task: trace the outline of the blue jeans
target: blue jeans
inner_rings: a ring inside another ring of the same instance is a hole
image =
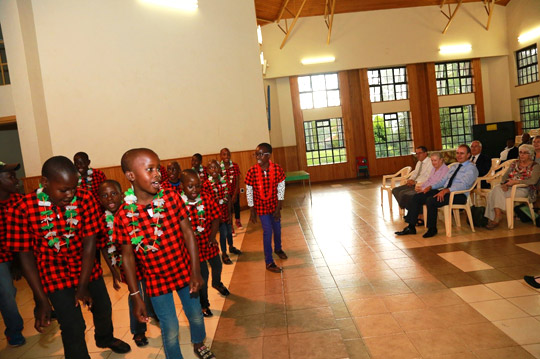
[[[281,224],[280,220],[275,220],[272,214],[267,214],[265,215],[260,215],[259,218],[260,218],[263,230],[263,242],[265,258],[265,263],[269,264],[274,262],[272,255],[272,233],[274,238],[274,250],[278,251],[282,249],[281,238]]]
[[[220,245],[222,254],[226,254],[227,252],[227,242],[229,246],[233,246],[232,228],[232,225],[229,223],[220,223],[219,227],[220,239]]]
[[[212,271],[212,286],[219,286],[221,283],[222,263],[219,254],[211,258],[206,261],[200,263],[201,269],[201,274],[205,283],[199,292],[200,302],[202,308],[210,308],[210,303],[208,297],[208,284],[209,274],[208,265],[209,263]]]
[[[16,289],[14,286],[10,270],[11,262],[0,263],[0,312],[4,320],[5,326],[6,324],[5,334],[8,339],[8,342],[19,340],[22,336],[23,324],[23,320],[19,312],[15,298],[16,294]]]
[[[81,310],[81,306],[75,306],[75,296],[76,288],[72,287],[53,292],[49,294],[49,298],[56,312],[61,331],[61,335],[66,359],[86,359],[90,358],[87,347],[85,337],[85,333],[86,325]],[[112,309],[110,299],[103,278],[101,277],[96,280],[89,283],[88,288],[93,301],[91,309],[95,330],[94,338],[98,347],[105,347],[111,343],[113,339]]]
[[[172,292],[159,296],[150,298],[156,314],[160,322],[160,325],[165,354],[167,359],[176,359],[183,358],[180,348],[179,339],[179,325]],[[197,295],[191,295],[189,291],[189,284],[177,291],[182,304],[184,312],[189,322],[192,343],[202,343],[206,335],[205,330],[204,319],[198,297]]]

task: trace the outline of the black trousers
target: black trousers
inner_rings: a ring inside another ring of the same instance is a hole
[[[206,261],[200,263],[201,271],[201,276],[203,277],[204,283],[202,287],[199,292],[199,296],[200,300],[201,308],[209,308],[210,304],[208,298],[208,283],[209,275],[208,264],[210,265],[212,272],[212,286],[219,286],[221,283],[222,263],[219,254],[211,258]]]
[[[235,217],[236,220],[240,219],[240,199],[239,201],[240,195],[238,195],[236,200],[233,205]]]
[[[85,322],[81,310],[81,306],[75,306],[75,296],[76,288],[66,288],[68,289],[59,290],[49,294],[49,298],[56,312],[61,331],[61,335],[66,359],[86,359],[90,358],[85,339]],[[91,310],[95,328],[95,334],[94,336],[97,346],[106,347],[113,339],[112,309],[110,299],[103,278],[101,278],[89,283],[88,288],[93,301]]]
[[[407,208],[408,203],[409,203],[416,193],[415,186],[402,185],[402,186],[395,187],[392,191],[392,193],[396,199],[401,209],[402,208]]]
[[[418,193],[412,198],[407,207],[408,212],[404,220],[412,226],[415,226],[419,214],[423,212],[423,205],[425,204],[427,208],[427,228],[436,228],[437,218],[437,209],[441,207],[449,204],[449,199],[450,195],[449,193],[444,196],[444,200],[440,202],[434,197],[440,190],[432,190],[426,193]],[[465,204],[468,198],[463,194],[459,194],[454,196],[454,204]]]

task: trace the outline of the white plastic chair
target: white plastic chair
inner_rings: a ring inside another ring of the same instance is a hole
[[[522,184],[517,184],[512,186],[510,198],[506,198],[506,211],[507,217],[508,229],[514,229],[514,202],[518,202],[525,203],[528,205],[530,212],[532,218],[533,216],[532,222],[533,226],[537,226],[536,225],[534,217],[534,213],[533,203],[530,203],[528,197],[516,197],[516,192],[517,188],[524,187],[528,187],[528,185]]]
[[[443,210],[446,234],[447,237],[451,237],[452,231],[452,213],[453,213],[456,224],[457,227],[461,227],[460,214],[459,210],[464,209],[468,217],[472,232],[475,232],[471,209],[472,203],[471,196],[471,192],[476,186],[480,182],[478,178],[469,189],[465,190],[450,192],[449,204],[439,208]],[[453,203],[455,195],[460,194],[464,194],[469,192],[469,195],[465,204],[455,204]],[[425,204],[423,207],[424,222],[424,226],[427,226],[427,208]]]
[[[392,189],[398,186],[405,184],[409,175],[411,171],[411,166],[406,166],[395,173],[391,175],[383,175],[382,180],[382,185],[380,189],[381,193],[381,207],[383,207],[383,194],[385,190],[388,194],[388,199],[390,211],[392,214]]]

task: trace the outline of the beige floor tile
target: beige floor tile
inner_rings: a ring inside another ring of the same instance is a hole
[[[493,269],[493,267],[485,263],[478,259],[463,251],[457,251],[453,252],[438,253],[438,255],[460,269],[465,272],[482,270],[489,269]]]
[[[293,333],[318,331],[337,328],[336,320],[330,307],[321,307],[317,308],[313,308],[287,312],[287,328],[289,333]]]
[[[369,359],[370,357],[368,350],[363,340],[361,339],[354,339],[350,340],[344,340],[344,344],[345,344],[349,359]]]
[[[508,300],[518,307],[525,311],[530,315],[536,316],[540,316],[540,295],[535,295],[531,296],[527,296],[510,298]]]
[[[339,330],[335,329],[336,330],[330,330],[289,334],[289,342],[295,344],[290,346],[290,359],[296,359],[310,358],[317,359],[339,359],[347,357],[347,351],[340,334]]]
[[[515,244],[518,246],[527,250],[540,255],[540,242],[528,242],[530,243]]]
[[[407,335],[410,340],[423,357],[429,357],[466,352],[467,348],[462,343],[460,338],[453,332],[447,329],[431,329],[431,330],[408,332]]]
[[[527,318],[521,318],[504,320],[493,322],[494,326],[495,325],[501,330],[520,345],[531,344],[540,344],[540,322],[532,317]]]
[[[520,346],[515,346],[511,347],[493,349],[481,350],[475,351],[476,356],[480,359],[505,359],[509,358],[516,359],[529,359],[534,358],[530,353]]]
[[[460,287],[451,288],[451,290],[459,296],[465,301],[469,303],[482,301],[499,299],[502,297],[484,285],[480,284],[481,285],[476,285]]]
[[[366,338],[364,340],[372,358],[389,359],[401,359],[418,358],[420,354],[418,352],[407,336],[403,334],[398,334],[396,335],[391,335],[378,337]]]
[[[411,293],[412,294],[403,294],[383,297],[383,300],[388,311],[392,312],[407,311],[421,309],[425,308],[426,304],[415,294]]]
[[[380,336],[399,333],[403,333],[403,329],[399,325],[397,321],[393,318],[391,314],[377,314],[379,315],[374,315],[362,317],[355,317],[353,318],[360,333],[363,338],[376,336]]]
[[[505,298],[524,296],[536,294],[538,293],[535,290],[530,288],[522,281],[515,280],[513,281],[508,281],[493,283],[486,284],[487,287],[494,291],[498,294]]]
[[[529,352],[533,357],[539,359],[540,357],[540,344],[532,344],[528,345],[523,345],[523,348]]]
[[[462,304],[465,302],[450,289],[446,289],[440,291],[423,293],[419,293],[418,296],[428,307],[437,307],[453,305]]]
[[[450,329],[459,336],[468,349],[472,351],[486,349],[500,348],[513,346],[517,343],[491,323],[487,323],[480,323],[465,325],[461,325],[450,328]]]
[[[432,329],[443,328],[447,326],[447,324],[441,321],[435,310],[431,308],[424,308],[424,309],[408,311],[398,312],[391,313],[402,328],[407,332],[412,331],[416,331]]]
[[[381,298],[376,297],[374,298],[370,298],[351,301],[347,301],[345,302],[348,308],[350,315],[354,317],[358,317],[376,314],[384,313],[389,312]]]
[[[472,303],[469,304],[490,321],[494,321],[508,319],[517,318],[528,317],[528,314],[523,311],[509,301],[505,299],[500,299],[496,300],[492,300]]]

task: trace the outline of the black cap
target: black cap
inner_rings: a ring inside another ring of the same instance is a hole
[[[20,168],[20,164],[19,163],[13,164],[7,164],[1,161],[0,162],[0,172],[6,172],[15,171],[19,169]]]

